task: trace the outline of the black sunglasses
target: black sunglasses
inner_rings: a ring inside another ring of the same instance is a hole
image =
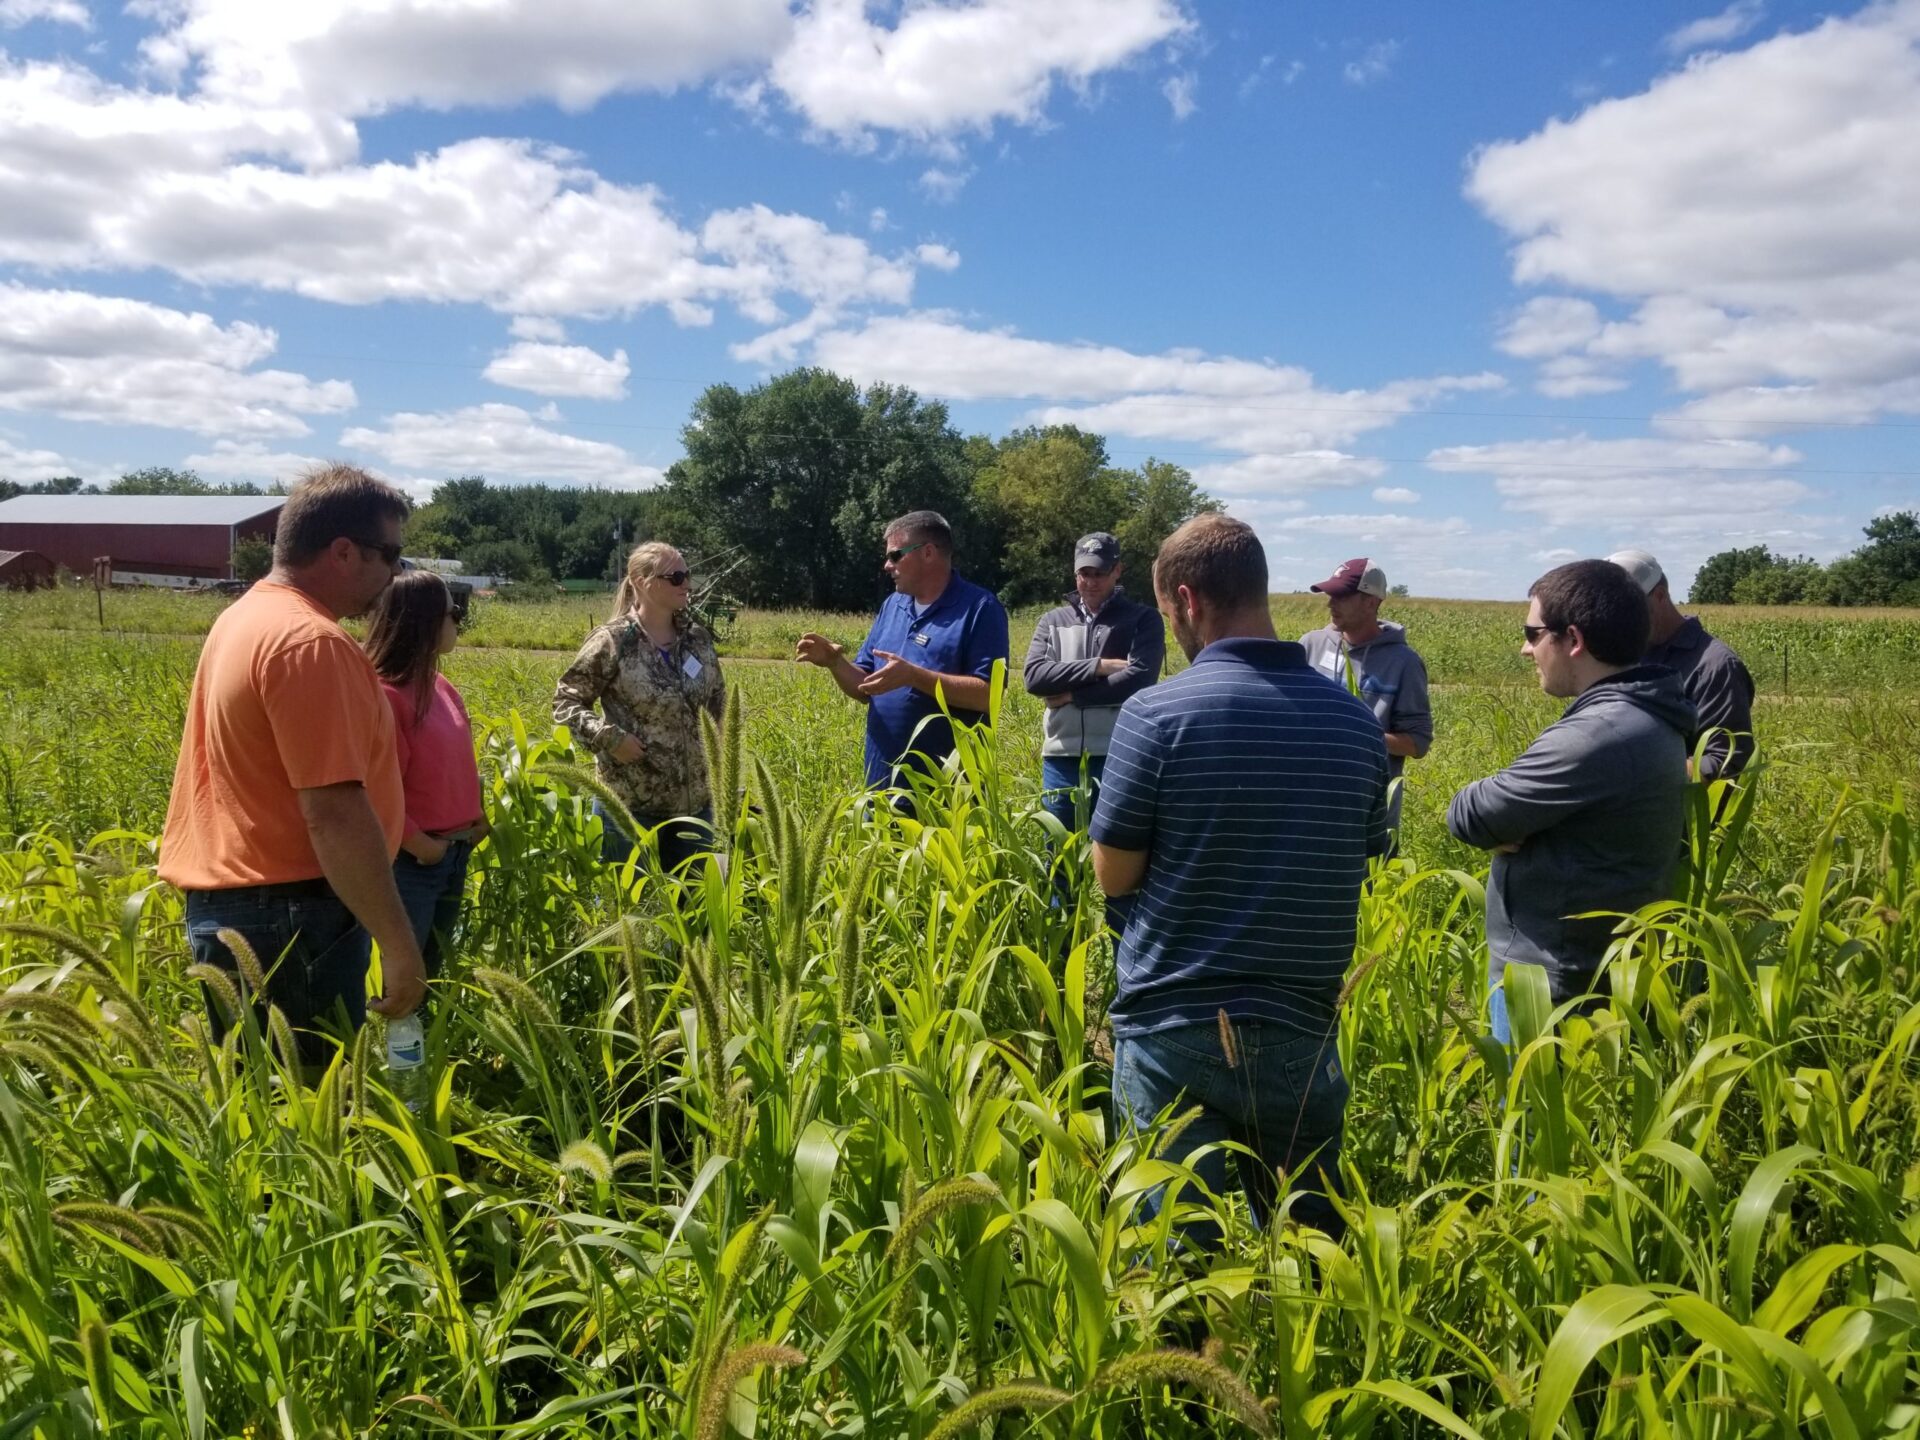
[[[885,551],[887,561],[891,563],[897,563],[907,555],[921,548],[929,542],[921,541],[905,546]]]
[[[376,551],[390,568],[398,568],[402,559],[403,547],[402,543],[390,543],[354,538],[352,542],[364,550]]]
[[[1547,634],[1564,634],[1564,627],[1554,627],[1541,625],[1523,624],[1521,628],[1527,644],[1536,644]]]
[[[660,579],[674,587],[682,586],[689,581],[691,573],[687,568],[674,571],[661,573],[649,578]]]

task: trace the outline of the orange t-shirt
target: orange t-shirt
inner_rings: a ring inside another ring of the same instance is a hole
[[[296,791],[354,781],[362,783],[386,834],[389,862],[397,851],[404,824],[404,795],[395,750],[392,714],[370,661],[330,614],[296,588],[262,581],[218,617],[208,635],[196,668],[160,852],[159,876],[182,890],[214,890],[321,878]]]

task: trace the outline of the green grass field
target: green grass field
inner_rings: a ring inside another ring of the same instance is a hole
[[[102,634],[88,593],[0,599],[0,1437],[53,1436],[1115,1436],[1870,1437],[1920,1435],[1919,842],[1920,616],[1818,612],[1710,614],[1760,677],[1762,766],[1695,840],[1674,901],[1623,920],[1603,1011],[1557,1023],[1541,990],[1515,984],[1516,1056],[1486,1040],[1480,857],[1447,839],[1440,819],[1454,788],[1510,759],[1556,712],[1517,655],[1519,606],[1396,602],[1437,681],[1435,752],[1410,768],[1403,854],[1366,896],[1354,975],[1330,1044],[1351,1075],[1345,1241],[1286,1226],[1256,1233],[1236,1196],[1182,1195],[1227,1228],[1220,1255],[1191,1255],[1137,1213],[1145,1190],[1188,1175],[1106,1113],[1102,1011],[1112,972],[1081,848],[1068,850],[1080,903],[1054,909],[1037,800],[1038,705],[1013,688],[993,737],[968,744],[926,822],[874,829],[855,817],[860,717],[815,670],[746,660],[783,654],[804,627],[857,639],[862,618],[745,614],[728,642],[744,722],[726,757],[730,866],[683,893],[627,884],[595,862],[597,828],[546,713],[554,679],[590,618],[580,601],[486,606],[449,669],[479,721],[495,836],[478,850],[468,929],[433,1014],[434,1100],[417,1118],[385,1094],[374,1031],[311,1091],[290,1082],[269,1029],[209,1045],[183,943],[180,900],[150,872],[187,686],[212,600],[115,592]],[[1303,596],[1274,602],[1283,636],[1317,621]],[[1706,965],[1702,996],[1676,990],[1684,962]]]

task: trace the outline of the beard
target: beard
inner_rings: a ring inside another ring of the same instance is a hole
[[[1168,617],[1176,640],[1188,661],[1191,662],[1204,647],[1197,630],[1190,620],[1176,611]]]

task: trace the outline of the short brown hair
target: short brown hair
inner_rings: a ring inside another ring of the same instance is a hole
[[[334,461],[307,471],[293,487],[278,515],[274,547],[276,565],[299,566],[312,562],[338,538],[369,544],[378,536],[380,520],[391,517],[404,521],[411,513],[411,504],[401,491],[354,466]]]
[[[887,523],[882,532],[883,541],[897,535],[906,536],[911,542],[928,542],[949,555],[954,551],[954,541],[952,528],[943,516],[933,510],[916,510]]]
[[[1539,602],[1542,624],[1557,634],[1577,626],[1589,653],[1604,664],[1619,666],[1635,664],[1643,658],[1649,642],[1651,627],[1650,606],[1638,582],[1623,568],[1610,560],[1587,559],[1568,563],[1546,573],[1533,583],[1528,594]]]
[[[1217,513],[1205,513],[1186,521],[1161,544],[1152,568],[1156,594],[1172,598],[1181,584],[1221,609],[1266,608],[1268,592],[1268,569],[1263,547],[1253,529],[1242,521]]]

